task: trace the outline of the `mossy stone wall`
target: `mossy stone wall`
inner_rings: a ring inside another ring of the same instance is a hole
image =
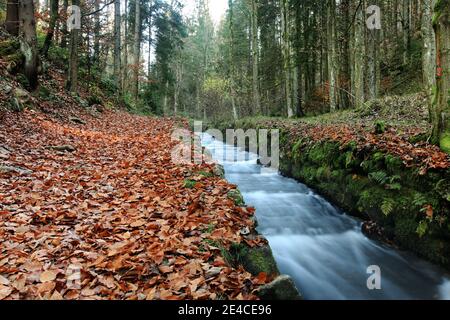
[[[288,132],[282,130],[280,134],[281,142],[280,173],[304,183],[324,196],[347,212],[362,219],[375,221],[384,231],[384,237],[401,248],[409,250],[428,260],[450,269],[450,170],[431,170],[422,176],[419,168],[407,168],[400,159],[387,153],[370,150],[359,150],[354,142],[344,146],[332,141],[314,142],[304,138],[295,138]],[[215,128],[223,130],[232,126],[243,129],[254,128],[258,124],[240,121],[234,124],[214,124]]]

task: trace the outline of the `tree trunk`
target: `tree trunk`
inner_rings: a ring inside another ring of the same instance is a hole
[[[122,74],[122,92],[124,92],[127,90],[128,78],[128,0],[124,0],[125,7],[124,18],[123,16],[124,28],[123,49],[123,64],[122,69],[123,67]]]
[[[174,115],[176,116],[178,113],[178,106],[180,89],[181,83],[183,79],[182,80],[183,71],[183,67],[181,63],[177,61],[175,65],[175,78],[174,97]]]
[[[327,7],[327,34],[328,56],[328,67],[329,73],[328,77],[329,85],[329,90],[330,108],[331,112],[335,112],[338,107],[337,84],[337,69],[338,61],[337,63],[336,40],[336,4],[335,0],[328,0]]]
[[[14,36],[18,36],[19,32],[19,6],[18,1],[10,0],[8,0],[7,5],[7,12],[6,21],[5,26],[6,24],[6,29],[10,34]]]
[[[147,72],[148,76],[148,80],[152,79],[151,78],[151,60],[152,36],[152,26],[153,28],[152,19],[152,9],[153,1],[151,0],[149,2],[149,10],[148,21],[148,25],[149,31],[148,29],[149,34],[148,39],[148,47],[149,45],[148,54],[148,64],[147,68],[148,68]]]
[[[303,89],[302,78],[303,80],[302,71],[302,57],[301,46],[300,41],[302,33],[302,11],[304,10],[303,5],[299,4],[295,11],[294,27],[295,39],[294,45],[295,67],[295,83],[294,81],[295,110],[296,116],[300,117],[304,116],[303,106],[302,103],[303,95],[302,91]]]
[[[367,30],[368,39],[368,50],[367,61],[368,71],[367,75],[368,85],[368,98],[371,100],[378,98],[380,81],[379,64],[379,60],[380,30],[375,28],[373,29]]]
[[[230,50],[229,48],[230,55],[229,59],[230,63],[230,94],[232,106],[233,119],[238,121],[238,114],[235,101],[235,97],[234,76],[235,70],[233,58],[234,48],[234,41],[233,18],[233,0],[229,0],[228,2],[229,8],[229,20],[230,42]]]
[[[351,36],[350,32],[351,22],[351,0],[343,0],[340,4],[341,8],[343,25],[341,25],[342,35],[339,41],[341,44],[341,53],[340,74],[338,78],[339,96],[339,103],[341,109],[346,109],[351,107],[350,98],[349,94],[351,89],[350,88],[351,69],[350,64],[350,42]]]
[[[36,89],[38,85],[38,56],[37,47],[36,24],[34,16],[34,5],[33,0],[20,0],[19,10],[20,30],[19,34],[21,51],[25,58],[24,73],[28,81],[30,90]]]
[[[425,90],[430,96],[429,100],[430,116],[432,115],[431,105],[432,101],[432,90],[436,83],[436,41],[432,21],[432,17],[434,6],[435,0],[430,0],[430,2],[426,1],[423,5],[423,9],[422,22],[421,28],[423,37],[423,69],[423,81]]]
[[[61,34],[62,32],[61,43],[61,48],[66,48],[67,46],[68,38],[68,34],[67,25],[66,21],[63,21],[62,25]],[[67,14],[69,0],[64,0],[63,3],[63,8],[64,14]]]
[[[358,107],[365,103],[365,80],[364,76],[365,56],[365,28],[366,28],[364,11],[365,13],[365,4],[363,0],[361,4],[357,9],[355,25],[354,38],[354,53],[353,84],[353,93],[355,100],[355,106]]]
[[[252,48],[252,72],[253,100],[254,110],[256,114],[261,114],[261,106],[259,88],[259,61],[258,30],[258,23],[257,25],[258,9],[256,0],[251,0],[251,26]]]
[[[95,0],[95,11],[99,11],[94,14],[94,45],[93,50],[94,48],[93,59],[93,63],[97,65],[99,61],[100,53],[100,33],[101,29],[100,20],[100,14],[101,14],[99,10],[100,8],[100,1],[102,0]]]
[[[59,0],[51,0],[50,16],[50,20],[48,32],[47,32],[42,51],[42,55],[46,58],[48,55],[48,51],[51,45],[54,35],[56,24],[59,17]]]
[[[201,113],[200,96],[200,83],[197,83],[196,88],[196,117],[199,118],[201,117]]]
[[[168,115],[168,101],[169,81],[167,80],[165,84],[164,100],[163,105],[163,113],[164,115]]]
[[[403,64],[406,65],[409,63],[409,59],[410,37],[410,1],[412,0],[403,0],[402,6],[402,10],[403,40]]]
[[[71,92],[77,92],[78,78],[78,52],[79,32],[81,31],[75,28],[70,29],[69,53],[69,63],[68,74],[67,89]],[[79,0],[72,0],[72,6],[79,6]]]
[[[132,94],[135,101],[139,100],[138,99],[139,87],[139,74],[140,54],[141,36],[140,38],[141,32],[141,11],[140,0],[135,0],[135,19],[134,42],[134,53],[133,51],[134,56],[133,77],[132,90]]]
[[[121,91],[121,34],[121,27],[120,2],[119,0],[115,0],[114,7],[114,74],[116,87]]]
[[[292,107],[290,70],[291,66],[290,58],[290,54],[289,23],[289,5],[288,0],[280,0],[281,12],[281,41],[283,57],[283,63],[284,85],[284,90],[288,117],[291,118],[295,116],[294,111]]]
[[[434,10],[434,18],[433,22],[436,40],[437,66],[435,97],[433,103],[433,140],[438,143],[443,151],[450,153],[450,0],[437,0]]]

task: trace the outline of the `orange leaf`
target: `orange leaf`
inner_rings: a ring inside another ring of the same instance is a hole
[[[262,273],[259,273],[254,282],[255,284],[259,284],[261,285],[266,283],[267,281],[267,274],[264,272],[260,272]]]
[[[54,281],[56,279],[57,273],[55,271],[47,270],[49,271],[44,271],[40,276],[40,280],[42,283]]]

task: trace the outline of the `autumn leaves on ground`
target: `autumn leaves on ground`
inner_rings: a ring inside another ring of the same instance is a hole
[[[238,207],[226,195],[234,187],[212,173],[214,166],[205,164],[200,166],[178,165],[171,162],[171,150],[176,144],[170,137],[172,129],[180,124],[174,120],[135,116],[120,112],[105,111],[95,118],[80,110],[69,110],[77,118],[57,117],[31,110],[20,113],[2,112],[0,131],[1,159],[0,190],[0,299],[253,299],[259,285],[269,281],[264,274],[254,277],[239,266],[230,266],[224,253],[231,244],[244,242],[253,247],[264,241],[256,236],[244,236],[242,230],[248,227],[253,230],[252,209]],[[186,180],[197,182],[193,185],[186,186]]]

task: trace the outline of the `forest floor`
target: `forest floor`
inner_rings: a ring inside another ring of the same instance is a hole
[[[51,80],[41,80],[52,91],[53,99],[41,99],[38,94],[27,96],[28,108],[22,112],[0,111],[0,283],[0,299],[256,299],[255,289],[271,280],[263,274],[254,277],[241,267],[231,267],[227,260],[227,248],[233,243],[245,243],[250,246],[264,245],[265,240],[257,236],[247,236],[242,230],[254,230],[253,209],[238,206],[227,195],[235,187],[213,173],[213,164],[182,165],[171,162],[171,151],[177,143],[171,139],[171,130],[183,123],[178,120],[143,117],[105,108],[91,109],[81,108],[73,97],[64,93],[62,77],[55,69]],[[19,85],[3,73],[0,79],[1,104],[4,108]]]

